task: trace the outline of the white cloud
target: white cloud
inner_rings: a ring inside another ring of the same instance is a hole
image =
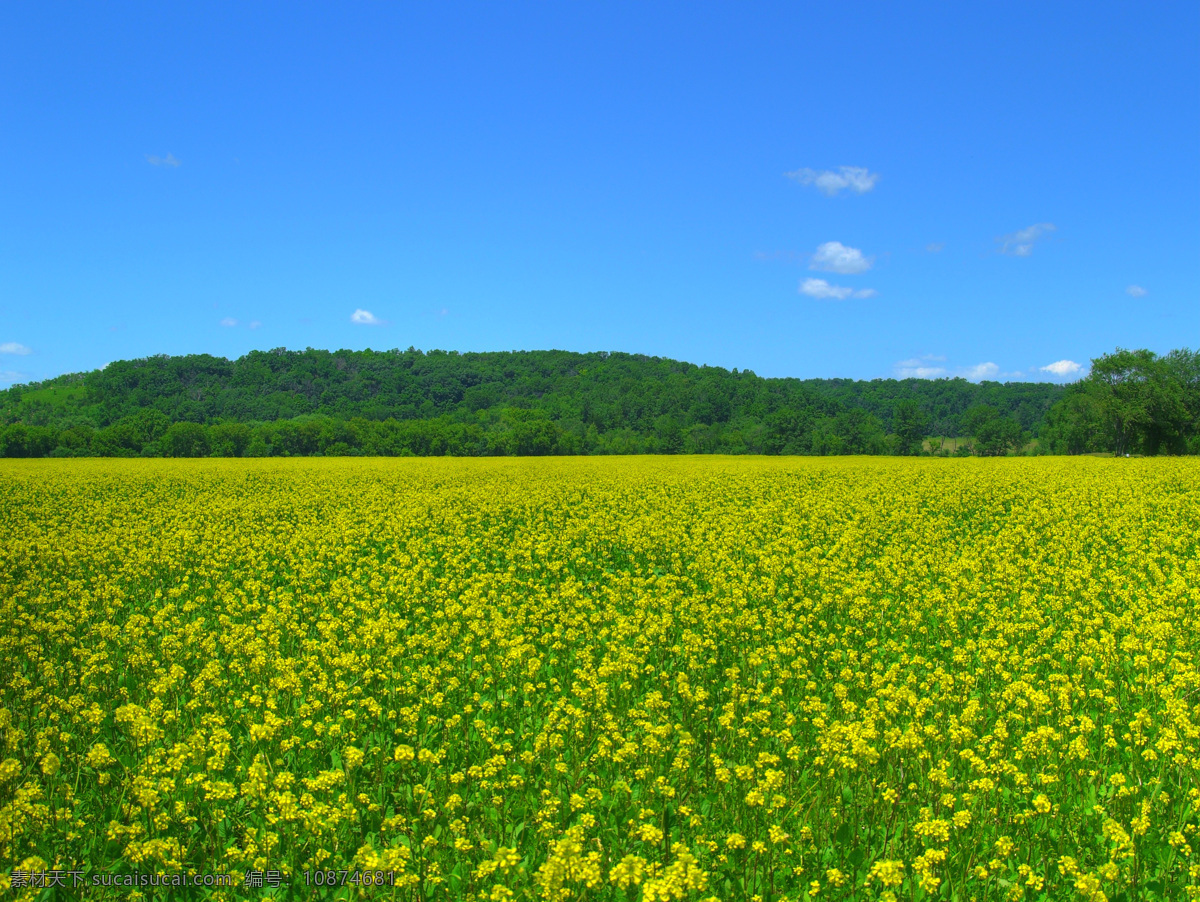
[[[153,155],[148,155],[144,158],[152,165],[159,166],[177,167],[181,165],[181,161],[174,157],[170,152],[164,157],[160,157]]]
[[[945,246],[944,242],[934,242],[926,245],[926,251],[932,253],[939,253],[943,250]]]
[[[248,327],[251,329],[258,329],[262,325],[260,321],[254,320],[249,323]]]
[[[984,362],[964,369],[961,374],[970,381],[977,381],[989,378],[995,376],[999,371],[999,367],[994,362]]]
[[[221,319],[219,324],[224,327],[233,327],[237,326],[238,322],[236,319],[230,317],[226,317]]]
[[[28,374],[22,372],[10,370],[0,371],[0,383],[12,383],[27,380]]]
[[[0,354],[8,354],[25,356],[32,353],[31,349],[28,347],[16,342],[5,342],[0,344]]]
[[[824,170],[819,171],[807,168],[803,168],[784,174],[802,185],[813,185],[825,195],[834,196],[846,189],[862,194],[873,189],[880,176],[876,173],[870,173],[866,168],[843,166],[836,171]]]
[[[382,321],[375,316],[369,311],[359,308],[354,311],[350,318],[351,323],[361,325],[381,325]]]
[[[935,355],[923,355],[922,357],[901,361],[896,364],[894,368],[897,378],[904,379],[910,378],[927,379],[932,379],[947,375],[947,370],[943,367],[930,365],[931,363],[942,362],[946,358]]]
[[[831,284],[825,280],[816,278],[808,278],[803,281],[798,289],[800,293],[816,299],[823,299],[844,300],[848,298],[865,299],[874,297],[878,294],[874,289],[867,289],[855,290],[845,286],[840,286]]]
[[[852,288],[832,285],[825,280],[816,278],[809,278],[801,282],[799,292],[813,298],[843,300],[847,298],[854,292]]]
[[[1035,242],[1045,235],[1056,230],[1055,224],[1049,223],[1038,223],[996,239],[1001,243],[1000,253],[1023,257],[1031,254]]]
[[[1079,373],[1082,369],[1082,365],[1070,360],[1064,359],[1052,363],[1045,366],[1039,367],[1039,371],[1051,373],[1057,376],[1062,377]]]
[[[946,375],[946,369],[941,367],[917,367],[913,368],[899,368],[897,371],[899,378],[934,379]]]
[[[987,380],[1000,378],[1009,379],[1022,379],[1026,377],[1020,372],[1001,372],[997,364],[989,361],[966,367],[960,366],[949,367],[945,366],[946,357],[942,355],[927,354],[897,362],[893,367],[896,378],[903,379],[909,378],[932,379],[947,377],[963,378],[973,381]]]
[[[869,270],[873,263],[873,258],[866,258],[860,250],[846,246],[837,241],[829,241],[819,246],[811,259],[809,269],[846,274],[858,274]]]
[[[1130,297],[1139,298],[1146,296],[1148,293],[1146,289],[1138,285],[1131,285],[1126,288],[1126,292]]]

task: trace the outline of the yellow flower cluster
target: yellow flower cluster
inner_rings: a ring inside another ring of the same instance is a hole
[[[387,873],[387,882],[341,887],[332,896],[424,900],[703,900],[1091,899],[1200,897],[1200,464],[1185,460],[542,459],[530,460],[0,461],[0,869],[282,871],[299,893],[305,871]],[[209,891],[213,899],[259,896],[237,887]]]

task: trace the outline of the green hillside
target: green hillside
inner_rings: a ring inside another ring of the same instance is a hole
[[[466,353],[407,351],[264,350],[234,360],[202,355],[118,361],[100,370],[0,391],[3,452],[6,456],[97,455],[696,453],[920,453],[925,434],[962,435],[971,409],[983,405],[1021,432],[1036,433],[1064,388],[1050,383],[972,383],[965,380],[809,380],[761,378],[753,373],[632,354],[552,351]]]
[[[1184,350],[1160,358],[1149,351],[1118,351],[1095,360],[1089,377],[1073,385],[925,380],[787,379],[626,353],[391,351],[290,351],[280,348],[231,360],[207,355],[161,356],[112,363],[103,369],[0,391],[0,452],[5,456],[253,456],[318,454],[459,455],[638,453],[891,454],[1004,453],[1033,448],[1042,453],[1183,453],[1200,451],[1200,354]],[[926,443],[929,436],[972,436],[970,443]]]

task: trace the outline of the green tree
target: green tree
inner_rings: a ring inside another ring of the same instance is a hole
[[[1081,383],[1071,387],[1071,391],[1051,408],[1039,433],[1039,452],[1047,454],[1063,454],[1074,455],[1103,450],[1096,394],[1089,385]]]
[[[976,452],[985,456],[1001,456],[1019,448],[1024,442],[1024,436],[1018,421],[1011,417],[997,416],[980,425],[976,431]]]
[[[1183,381],[1193,364],[1187,355],[1182,353],[1174,360],[1159,357],[1151,351],[1119,349],[1113,353],[1094,359],[1087,381],[1094,394],[1098,418],[1109,448],[1118,455],[1138,451],[1154,455],[1161,451],[1182,450],[1187,438],[1190,417],[1186,402],[1187,393]]]
[[[684,439],[683,432],[678,422],[673,416],[664,415],[657,418],[655,422],[655,432],[658,438],[658,446],[660,453],[671,454],[680,454],[684,448]]]
[[[183,422],[173,424],[168,428],[161,441],[164,453],[170,457],[200,457],[207,456],[209,451],[208,434],[204,426],[196,423]]]
[[[90,426],[80,425],[64,430],[59,434],[57,446],[52,453],[56,456],[65,456],[78,457],[89,456],[92,452],[92,447],[95,431]]]
[[[896,438],[895,452],[902,455],[916,455],[921,453],[929,419],[915,399],[902,399],[895,402],[893,407],[892,430]]]
[[[979,404],[971,407],[964,416],[964,424],[969,433],[974,437],[974,449],[976,454],[983,456],[997,456],[1006,454],[1023,444],[1024,436],[1019,422],[1013,417],[1003,416],[997,408],[987,404]]]
[[[1175,385],[1178,392],[1180,407],[1180,418],[1177,430],[1178,436],[1171,450],[1175,453],[1187,453],[1190,445],[1194,446],[1200,437],[1200,352],[1184,348],[1172,351],[1162,360],[1169,380]]]
[[[811,452],[813,440],[813,412],[811,408],[798,409],[791,407],[783,407],[767,417],[763,448],[770,454],[805,454]]]
[[[243,423],[232,422],[217,424],[208,429],[208,438],[211,455],[215,457],[243,457],[253,437],[251,427]]]
[[[1089,382],[1096,392],[1097,412],[1110,449],[1119,456],[1137,448],[1141,433],[1150,423],[1148,372],[1156,356],[1148,350],[1134,351],[1119,349],[1113,353],[1093,360]]]
[[[170,419],[160,410],[152,407],[140,409],[113,425],[113,437],[117,443],[135,453],[141,453],[147,446],[159,441],[171,425]]]
[[[57,445],[59,436],[58,430],[44,426],[27,426],[19,423],[10,425],[0,433],[0,452],[3,456],[16,458],[31,457],[35,458],[47,456]]]

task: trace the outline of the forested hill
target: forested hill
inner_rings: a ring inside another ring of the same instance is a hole
[[[232,360],[205,355],[161,356],[113,363],[101,370],[0,391],[3,451],[6,456],[92,455],[436,454],[621,453],[919,453],[925,435],[962,436],[982,409],[1027,434],[1035,434],[1064,388],[1050,383],[972,383],[962,379],[869,381],[771,378],[643,355],[552,351],[461,353],[408,351],[260,351]]]

